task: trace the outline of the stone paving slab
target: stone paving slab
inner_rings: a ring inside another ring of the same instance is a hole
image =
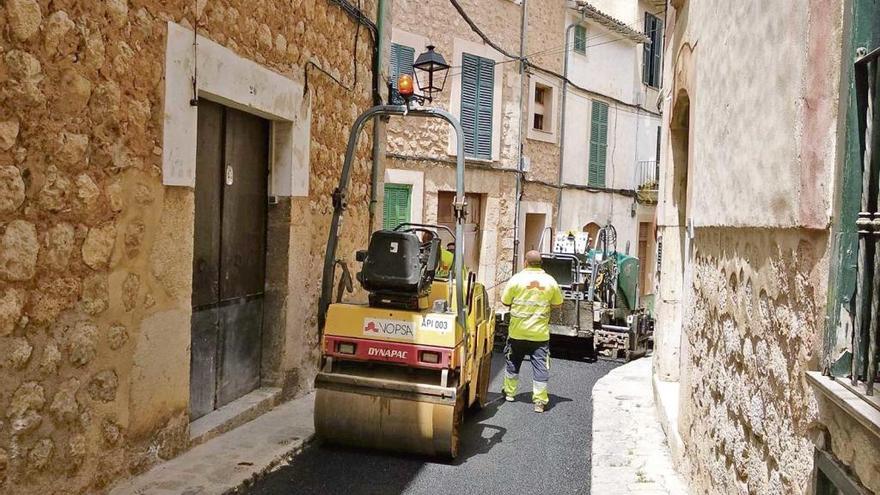
[[[688,489],[675,469],[665,435],[661,427],[654,400],[651,379],[651,357],[642,358],[612,370],[597,382],[593,389],[592,460],[591,492],[595,495],[687,495]]]
[[[297,454],[314,435],[313,419],[314,397],[313,393],[282,404],[246,424],[203,443],[175,458],[158,465],[146,473],[117,485],[110,491],[110,495],[208,495],[229,493]]]

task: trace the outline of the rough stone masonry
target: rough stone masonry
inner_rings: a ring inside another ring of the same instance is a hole
[[[277,204],[286,223],[269,227],[287,231],[284,244],[269,247],[290,254],[280,290],[282,313],[291,316],[275,359],[264,371],[264,381],[283,387],[288,396],[303,392],[315,371],[316,344],[315,313],[321,259],[331,205],[328,194],[336,182],[349,127],[357,114],[370,104],[371,38],[363,28],[354,54],[355,25],[343,11],[326,0],[168,0],[5,0],[0,7],[0,493],[96,493],[111,483],[185,450],[188,442],[189,321],[191,295],[193,190],[162,185],[161,172],[166,22],[175,21],[280,74],[301,80],[307,73],[312,106],[310,195]],[[339,253],[346,257],[366,241],[370,141],[365,137],[359,145],[348,218]],[[349,86],[342,87],[316,70],[304,71],[309,60]],[[365,12],[375,13],[375,1],[364,1]]]

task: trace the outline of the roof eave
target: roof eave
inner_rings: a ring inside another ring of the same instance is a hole
[[[623,35],[624,38],[636,43],[651,43],[651,40],[643,33],[633,29],[622,22],[598,9],[585,0],[577,0],[575,3],[576,9],[584,15],[584,17],[594,21],[613,32]]]

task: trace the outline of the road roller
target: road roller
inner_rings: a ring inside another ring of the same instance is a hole
[[[315,381],[316,395],[314,420],[317,437],[324,442],[440,457],[455,458],[459,449],[459,430],[466,408],[484,406],[487,400],[495,322],[485,289],[464,266],[465,240],[463,229],[467,213],[464,190],[464,141],[458,120],[441,108],[411,108],[407,105],[378,105],[358,117],[352,129],[338,187],[333,194],[334,209],[325,259],[318,318],[322,352],[320,369]],[[343,302],[346,286],[350,293],[352,284],[347,261],[336,256],[340,225],[345,210],[349,177],[357,139],[367,122],[375,117],[440,118],[450,123],[457,135],[456,197],[453,206],[455,230],[439,225],[404,223],[391,230],[373,231],[366,249],[355,253],[360,269],[355,278],[368,296],[366,303]],[[454,252],[444,252],[440,237],[454,241]],[[334,301],[334,285],[339,287]]]

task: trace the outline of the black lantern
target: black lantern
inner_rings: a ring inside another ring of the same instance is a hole
[[[428,100],[432,100],[432,95],[443,90],[450,66],[446,62],[442,55],[434,51],[435,46],[428,44],[426,52],[420,54],[413,65],[419,88]]]

